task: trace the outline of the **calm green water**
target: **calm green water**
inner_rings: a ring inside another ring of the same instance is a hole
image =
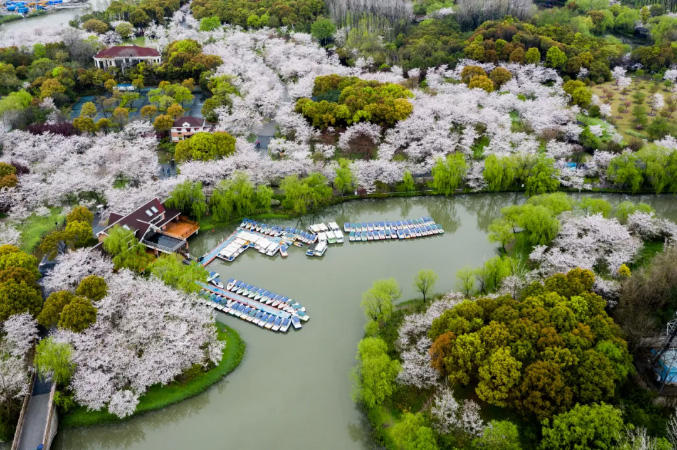
[[[466,265],[477,266],[494,254],[494,247],[486,238],[486,228],[503,206],[523,201],[517,194],[500,194],[435,198],[397,199],[353,202],[328,209],[319,215],[285,223],[304,226],[317,221],[356,222],[431,216],[446,229],[444,236],[392,242],[346,243],[342,246],[330,246],[323,258],[307,258],[302,249],[291,247],[288,259],[266,257],[250,249],[232,263],[213,262],[208,268],[219,272],[224,279],[232,277],[290,296],[306,306],[311,318],[302,329],[283,335],[264,330],[228,315],[219,318],[239,331],[247,344],[247,355],[237,370],[205,393],[174,406],[115,425],[60,431],[54,449],[96,449],[101,448],[172,449],[215,448],[245,449],[356,449],[369,447],[362,416],[351,399],[351,372],[357,343],[362,335],[364,320],[359,304],[361,295],[377,278],[394,277],[401,284],[404,299],[416,296],[411,280],[420,268],[434,269],[441,276],[435,290],[441,292],[453,289],[456,270]],[[191,244],[191,253],[199,256],[217,244],[233,228],[215,232],[204,230]],[[677,200],[673,197],[643,197],[664,216],[677,220]],[[616,204],[622,196],[606,196]]]

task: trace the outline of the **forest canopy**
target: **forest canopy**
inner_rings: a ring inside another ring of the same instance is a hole
[[[310,121],[315,127],[324,128],[331,126],[344,126],[362,121],[369,122],[388,127],[408,117],[413,112],[413,105],[406,99],[414,96],[411,92],[399,84],[363,80],[356,77],[344,77],[334,74],[325,76],[320,76],[315,79],[312,99],[302,98],[297,101],[295,109]]]

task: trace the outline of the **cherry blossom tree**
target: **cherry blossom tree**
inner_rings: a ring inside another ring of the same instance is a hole
[[[15,228],[12,224],[3,221],[0,225],[0,242],[6,244],[19,245],[21,241],[21,235],[20,231]]]
[[[582,216],[565,213],[560,216],[561,226],[558,234],[549,246],[537,246],[530,255],[531,260],[540,263],[540,273],[547,275],[559,272],[565,272],[577,267],[593,270],[600,264],[604,264],[611,273],[616,273],[622,264],[632,261],[642,245],[641,240],[632,234],[614,218],[606,219],[601,214]]]
[[[449,433],[455,430],[460,430],[475,436],[479,436],[484,428],[484,423],[480,416],[480,407],[474,400],[457,401],[453,395],[453,391],[446,386],[439,390],[434,398],[431,413],[435,420],[434,424],[438,431],[442,433]]]
[[[401,384],[414,386],[420,389],[423,389],[435,386],[438,382],[439,374],[431,365],[431,359],[429,353],[430,347],[432,343],[428,337],[422,337],[415,345],[400,353],[400,358],[402,361],[401,370],[398,374],[396,381]]]
[[[74,290],[83,278],[90,275],[96,275],[106,279],[112,275],[113,265],[111,261],[99,251],[85,248],[71,251],[57,257],[55,266],[42,281],[43,285],[48,292],[52,292],[60,290]]]
[[[381,127],[378,125],[365,122],[360,122],[350,126],[343,132],[339,138],[338,147],[344,150],[348,150],[351,141],[356,138],[361,137],[366,137],[374,144],[379,144],[381,133]]]
[[[664,107],[665,103],[663,94],[659,92],[657,92],[651,96],[649,102],[654,114],[658,111],[662,109]]]
[[[159,383],[164,385],[172,381],[179,375],[196,364],[204,365],[219,363],[225,343],[217,339],[212,310],[198,303],[195,297],[175,290],[153,277],[148,280],[136,277],[129,271],[123,270],[108,279],[108,294],[97,303],[97,322],[81,333],[59,330],[55,334],[56,341],[69,342],[73,347],[73,362],[77,365],[70,386],[77,402],[94,411],[106,407],[108,411],[121,417],[132,414],[140,398],[149,386]]]
[[[665,71],[664,76],[664,80],[674,83],[677,81],[677,69],[669,69]]]
[[[29,381],[29,373],[26,358],[38,335],[37,324],[30,314],[25,313],[12,316],[2,323],[0,329],[0,403],[9,407],[12,400],[21,398],[28,393]]]

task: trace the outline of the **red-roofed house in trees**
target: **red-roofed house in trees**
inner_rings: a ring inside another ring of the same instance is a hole
[[[196,133],[200,132],[207,131],[206,123],[205,119],[189,116],[184,116],[175,120],[171,130],[171,136],[172,142],[177,142],[191,136]]]
[[[198,224],[181,216],[181,212],[166,207],[158,198],[155,198],[126,215],[111,213],[108,222],[108,226],[97,233],[98,241],[103,241],[114,226],[119,226],[132,231],[139,242],[156,253],[171,253],[175,252],[186,253],[188,246],[187,239],[198,232],[199,228]]]
[[[159,52],[152,48],[133,46],[114,46],[100,51],[93,57],[96,68],[105,69],[112,67],[117,67],[123,70],[126,68],[133,66],[141,62],[145,62],[149,64],[161,64],[161,56]]]

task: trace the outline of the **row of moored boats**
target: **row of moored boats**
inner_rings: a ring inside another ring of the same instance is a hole
[[[312,233],[317,235],[319,241],[325,241],[329,244],[344,244],[344,236],[339,226],[336,222],[329,222],[328,224],[322,223],[314,224],[309,226],[308,228]]]
[[[240,229],[253,231],[270,236],[283,238],[291,242],[297,241],[302,244],[311,244],[317,241],[318,237],[316,233],[310,233],[290,226],[288,227],[283,227],[275,225],[271,225],[249,219],[243,219],[239,227]]]
[[[353,242],[395,239],[403,240],[443,234],[444,230],[441,225],[435,223],[433,219],[429,217],[422,217],[422,218],[411,220],[358,223],[344,223],[344,229],[349,235],[349,241]]]
[[[211,306],[223,312],[253,323],[263,328],[285,332],[292,326],[297,329],[301,328],[301,322],[310,319],[304,307],[292,299],[235,279],[229,279],[224,287],[217,273],[211,272],[208,279],[208,284],[199,283],[205,296],[211,300]]]

